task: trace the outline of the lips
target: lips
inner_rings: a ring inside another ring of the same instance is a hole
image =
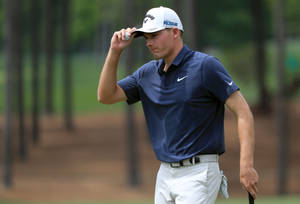
[[[158,51],[158,49],[151,49],[150,47],[150,51],[153,53],[159,52]]]

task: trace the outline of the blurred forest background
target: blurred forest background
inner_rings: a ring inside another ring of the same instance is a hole
[[[257,147],[268,146],[270,138],[274,147],[272,156],[274,179],[272,189],[266,193],[276,194],[299,193],[299,169],[295,170],[296,180],[293,185],[295,190],[289,189],[289,165],[292,158],[299,158],[300,153],[291,148],[291,144],[298,146],[300,141],[291,140],[299,134],[298,129],[292,128],[292,123],[299,123],[300,91],[300,0],[228,0],[224,1],[210,0],[109,0],[2,0],[0,4],[0,93],[0,141],[1,181],[7,195],[13,198],[15,194],[12,188],[22,182],[22,170],[18,166],[26,169],[28,174],[35,166],[30,163],[35,158],[34,154],[42,154],[43,150],[51,147],[51,135],[63,135],[63,144],[67,143],[65,136],[70,140],[75,140],[72,135],[89,134],[88,128],[101,137],[106,134],[113,136],[110,131],[118,130],[127,141],[120,144],[127,156],[123,157],[128,186],[140,187],[143,182],[140,175],[142,171],[138,161],[143,159],[139,154],[140,142],[140,131],[147,135],[141,115],[141,104],[128,107],[122,103],[108,106],[97,103],[97,87],[99,75],[110,44],[111,37],[114,32],[123,28],[141,26],[146,11],[153,7],[166,6],[174,9],[182,19],[184,30],[184,42],[192,49],[204,52],[219,58],[241,89],[252,109],[256,118],[261,118],[267,125],[257,125],[262,128],[271,127],[269,140]],[[152,58],[145,45],[144,38],[135,39],[131,47],[124,52],[118,72],[119,80],[131,73]],[[95,128],[107,125],[118,120],[121,127],[116,126],[106,132]],[[107,145],[105,141],[101,141],[96,148],[104,150]],[[56,159],[63,156],[57,154],[52,165],[57,166]],[[82,126],[86,128],[84,133],[80,131]],[[63,152],[67,151],[70,146],[66,145]],[[106,162],[97,157],[101,164]],[[112,147],[106,151],[117,150]],[[85,142],[90,137],[84,137]],[[37,169],[33,174],[39,174]],[[89,144],[93,143],[91,138]]]

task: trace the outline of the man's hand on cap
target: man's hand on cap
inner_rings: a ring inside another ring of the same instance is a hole
[[[134,27],[132,28],[122,29],[119,31],[115,32],[112,38],[111,43],[111,49],[122,51],[124,49],[128,46],[129,46],[132,41],[134,37],[135,33],[133,35],[132,33],[137,29]]]

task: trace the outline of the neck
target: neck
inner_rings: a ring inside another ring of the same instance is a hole
[[[171,54],[165,58],[164,59],[165,64],[164,71],[166,72],[172,63],[183,47],[183,42],[181,41],[177,43],[176,42],[174,48]]]

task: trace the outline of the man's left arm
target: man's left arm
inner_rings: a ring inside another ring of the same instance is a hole
[[[250,192],[255,199],[258,192],[258,188],[257,186],[259,177],[254,167],[254,152],[255,140],[254,125],[254,121],[252,113],[246,101],[242,95],[239,91],[235,91],[225,102],[226,106],[233,112],[237,119],[238,132],[240,143],[240,181],[243,187],[246,191]]]

